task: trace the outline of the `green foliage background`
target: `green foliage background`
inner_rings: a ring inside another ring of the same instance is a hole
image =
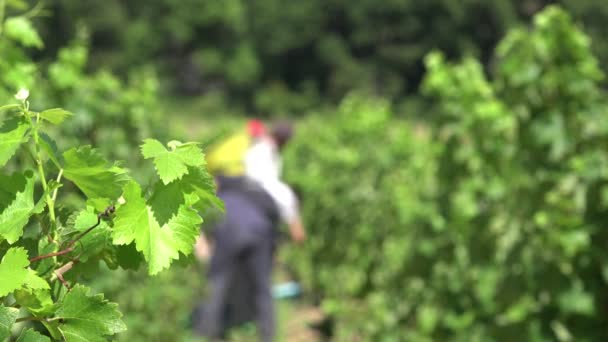
[[[599,341],[606,338],[606,285],[604,216],[607,163],[605,147],[607,109],[599,64],[591,51],[589,38],[578,29],[567,14],[554,6],[535,16],[533,28],[515,28],[497,45],[490,79],[477,59],[466,58],[457,63],[447,62],[443,54],[434,51],[426,57],[427,74],[421,90],[435,102],[434,116],[417,131],[413,122],[392,118],[386,105],[355,95],[346,98],[331,119],[310,117],[289,155],[289,179],[304,191],[304,214],[312,236],[304,251],[294,253],[293,260],[314,292],[322,294],[324,307],[338,317],[338,340],[351,340],[361,335],[370,340],[542,341],[547,340]]]
[[[214,141],[249,116],[297,118],[298,132],[285,157],[286,179],[300,190],[309,241],[301,248],[284,251],[306,290],[306,297],[336,319],[335,340],[413,341],[606,341],[608,277],[605,226],[608,199],[607,114],[604,73],[608,56],[607,29],[608,3],[592,0],[410,1],[279,1],[111,0],[92,2],[60,0],[47,3],[46,11],[23,17],[28,1],[9,0],[5,16],[20,18],[4,25],[0,45],[0,104],[9,101],[20,86],[37,93],[33,107],[63,107],[78,114],[58,130],[60,148],[91,143],[112,159],[125,159],[135,178],[146,184],[155,176],[136,158],[141,140],[148,137],[188,136],[182,140]],[[136,272],[109,273],[102,267],[100,280],[81,280],[120,303],[130,330],[119,336],[120,340],[191,340],[187,327],[190,310],[203,293],[202,271],[183,259],[184,267],[168,271],[151,280]],[[25,161],[18,158],[5,167],[12,171]]]
[[[438,48],[452,58],[474,55],[487,67],[492,63],[493,48],[509,29],[529,19],[547,4],[558,2],[585,26],[595,41],[594,51],[601,60],[608,58],[608,46],[603,40],[607,32],[604,23],[608,17],[608,6],[605,2],[592,0],[503,0],[495,1],[473,0],[430,0],[424,1],[406,0],[374,1],[312,0],[300,3],[271,0],[244,1],[240,0],[216,1],[184,0],[129,1],[111,0],[100,2],[85,2],[70,0],[57,0],[50,5],[53,16],[40,23],[50,50],[55,51],[67,37],[75,36],[80,23],[91,31],[93,67],[107,66],[120,71],[130,70],[132,65],[151,64],[159,66],[170,87],[182,93],[220,96],[227,105],[264,115],[292,113],[301,114],[327,101],[336,103],[352,89],[363,89],[406,104],[416,101],[418,86],[425,73],[423,58],[432,49]]]

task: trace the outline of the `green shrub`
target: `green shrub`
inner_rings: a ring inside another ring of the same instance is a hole
[[[325,308],[339,317],[338,324],[339,335],[344,338],[360,335],[372,340],[379,338],[399,338],[402,334],[404,320],[410,310],[403,300],[408,288],[418,286],[413,282],[405,282],[402,277],[420,261],[408,258],[420,241],[416,239],[417,232],[444,228],[428,192],[434,188],[434,175],[436,166],[433,160],[434,149],[428,140],[428,135],[424,127],[394,118],[387,102],[353,94],[344,100],[335,114],[313,116],[299,124],[297,136],[286,157],[287,179],[301,192],[305,225],[309,233],[309,241],[301,248],[295,248],[290,261],[295,266],[307,288],[313,293],[322,296]]]
[[[437,52],[427,56],[423,91],[436,102],[436,112],[429,118],[431,138],[425,134],[417,135],[415,126],[391,118],[386,104],[353,96],[346,98],[336,116],[314,117],[304,122],[287,159],[288,178],[302,190],[304,219],[311,238],[302,252],[293,252],[292,259],[307,288],[321,295],[325,308],[336,315],[338,340],[417,341],[591,341],[607,339],[608,316],[605,311],[608,289],[605,219],[607,212],[608,157],[605,150],[608,133],[608,109],[600,82],[603,78],[587,38],[563,10],[551,6],[535,17],[533,28],[512,30],[497,48],[492,80],[487,78],[481,63],[471,57],[453,65]]]

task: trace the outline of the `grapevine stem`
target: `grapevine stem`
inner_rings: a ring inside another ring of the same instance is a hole
[[[66,248],[60,251],[42,255],[29,259],[30,263],[36,262],[40,260],[52,257],[64,255],[69,253],[73,251],[73,247],[75,243],[80,241],[83,237],[89,233],[101,223],[101,217],[106,217],[113,213],[115,209],[115,206],[110,206],[105,209],[105,211],[97,215],[97,222],[86,230],[78,235],[72,240],[69,241]]]
[[[61,182],[61,180],[63,173],[63,167],[62,170],[61,168],[57,177],[56,182],[59,183]],[[58,187],[54,189],[52,197],[53,202],[57,201],[56,200],[57,195],[59,187],[58,189]]]
[[[50,322],[63,319],[62,317],[48,318],[37,317],[31,316],[27,316],[29,317],[23,317],[19,318],[15,321],[16,323],[30,321],[39,321]]]
[[[16,321],[17,323],[21,322],[30,321],[40,321],[44,320],[43,318],[33,317],[35,316],[31,316],[27,317],[22,317],[17,319]]]
[[[44,192],[46,193],[46,199],[49,210],[49,214],[51,222],[54,226],[56,222],[56,219],[54,207],[54,200],[51,196],[51,194],[47,192],[48,187],[42,161],[42,156],[39,144],[39,138],[38,131],[40,119],[40,115],[38,112],[36,115],[36,125],[33,130],[36,156],[36,161],[38,168],[38,172],[40,177]]]
[[[74,250],[70,247],[67,248],[61,251],[47,254],[41,255],[38,256],[30,259],[30,263],[36,262],[40,260],[52,257],[59,256],[72,252]]]
[[[78,262],[76,259],[65,264],[55,271],[53,277],[51,277],[51,281],[58,279],[68,290],[69,293],[70,289],[69,285],[63,276],[65,273],[72,269],[73,266]]]

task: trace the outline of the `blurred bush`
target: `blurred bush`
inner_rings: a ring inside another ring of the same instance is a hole
[[[79,31],[79,35],[67,46],[61,48],[52,59],[44,63],[34,59],[32,49],[44,49],[44,44],[32,21],[41,7],[37,6],[29,10],[19,1],[7,3],[7,17],[4,22],[5,34],[0,35],[0,98],[3,103],[10,101],[19,88],[25,88],[36,93],[35,101],[31,103],[32,109],[62,107],[76,114],[60,128],[58,143],[65,147],[88,144],[95,145],[107,158],[127,160],[138,178],[144,178],[148,175],[141,175],[134,156],[139,154],[139,146],[144,137],[155,136],[164,141],[168,135],[159,108],[159,85],[154,70],[147,68],[133,68],[124,79],[103,68],[93,72],[89,71],[89,55],[88,38],[85,30]]]
[[[119,269],[111,272],[103,268],[100,271],[103,276],[95,275],[95,281],[90,285],[98,292],[102,292],[108,297],[119,303],[121,311],[124,315],[123,319],[128,327],[127,331],[117,335],[117,341],[201,341],[192,335],[191,324],[191,314],[195,307],[202,300],[205,289],[205,277],[202,270],[191,264],[187,267],[183,261],[182,265],[178,265],[174,268],[151,278],[143,272],[124,271]]]
[[[496,50],[492,79],[488,79],[481,63],[471,57],[453,65],[440,52],[427,55],[423,90],[437,105],[428,127],[393,119],[386,103],[354,94],[346,98],[334,116],[312,116],[303,122],[287,159],[288,179],[302,190],[304,220],[310,232],[310,242],[290,257],[310,292],[320,294],[324,308],[337,317],[338,340],[493,341],[592,341],[607,340],[608,312],[607,234],[603,228],[608,208],[608,159],[605,149],[608,132],[608,107],[600,83],[604,77],[590,48],[590,40],[563,10],[550,6],[534,18],[534,27],[512,29]]]
[[[44,38],[53,53],[76,35],[77,23],[90,28],[92,43],[92,66],[109,67],[124,72],[137,65],[152,63],[162,68],[161,75],[181,94],[203,94],[220,91],[246,110],[262,114],[302,114],[324,102],[335,103],[353,89],[371,90],[377,95],[399,101],[405,95],[415,94],[424,75],[423,57],[432,49],[439,49],[451,57],[474,55],[486,66],[490,65],[495,45],[509,29],[521,23],[528,23],[532,16],[548,4],[559,3],[584,25],[595,41],[594,50],[602,60],[608,58],[608,46],[605,42],[608,2],[593,0],[428,0],[423,2],[412,0],[373,1],[309,0],[304,3],[273,0],[246,1],[242,0],[209,1],[199,0],[112,0],[98,1],[59,0],[48,3],[54,15],[42,23]]]
[[[424,73],[422,59],[427,52],[437,47],[454,56],[472,53],[487,61],[495,44],[508,28],[520,21],[524,21],[550,1],[546,0],[498,1],[472,0],[428,0],[423,2],[412,0],[373,1],[309,0],[305,2],[288,2],[276,0],[245,1],[241,0],[210,1],[198,0],[112,0],[85,2],[74,0],[57,0],[50,7],[56,15],[44,23],[49,40],[57,42],[74,35],[75,23],[82,23],[91,29],[94,65],[109,65],[118,70],[127,70],[142,63],[155,63],[162,68],[162,73],[180,94],[199,94],[220,90],[248,110],[261,114],[305,113],[325,101],[337,102],[352,89],[365,89],[393,99],[415,92]],[[602,12],[589,12],[580,7],[582,13],[596,14],[593,18],[607,18]]]
[[[486,78],[479,63],[470,58],[458,64],[447,64],[440,54],[432,54],[427,59],[428,72],[424,89],[439,101],[442,115],[435,124],[436,139],[446,147],[440,158],[442,213],[450,225],[451,252],[445,260],[437,260],[432,270],[432,300],[440,316],[459,318],[457,326],[447,319],[437,325],[430,336],[462,336],[464,340],[479,339],[542,341],[547,339],[568,340],[605,340],[608,336],[604,328],[608,319],[605,311],[607,282],[604,263],[606,237],[600,217],[605,214],[606,203],[601,199],[608,173],[608,162],[604,146],[608,133],[608,109],[600,82],[603,78],[597,59],[591,54],[589,38],[577,28],[567,14],[556,7],[549,7],[535,17],[533,29],[513,29],[495,50],[497,61],[492,82]]]
[[[412,312],[412,304],[406,298],[425,290],[416,282],[407,280],[413,268],[423,267],[424,261],[414,258],[417,248],[430,249],[436,247],[429,241],[417,239],[427,230],[441,230],[445,227],[437,214],[431,195],[436,183],[435,176],[437,166],[433,157],[437,151],[425,127],[394,118],[387,102],[351,93],[333,115],[314,115],[299,123],[296,138],[287,153],[285,169],[288,181],[298,188],[302,198],[304,222],[310,237],[304,247],[291,249],[290,263],[296,268],[303,283],[311,293],[321,297],[325,309],[338,317],[338,337],[348,340],[350,336],[364,336],[366,340],[399,339],[404,333],[404,319]]]

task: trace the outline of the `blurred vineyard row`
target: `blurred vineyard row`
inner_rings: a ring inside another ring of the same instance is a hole
[[[353,89],[366,90],[395,101],[404,110],[427,109],[417,95],[419,85],[425,73],[423,58],[432,48],[438,48],[451,58],[474,55],[486,66],[493,64],[493,50],[498,41],[513,27],[530,22],[533,15],[548,4],[558,3],[574,17],[594,39],[593,50],[602,61],[608,59],[608,43],[604,39],[608,33],[605,23],[608,19],[608,2],[595,0],[425,0],[354,1],[334,0],[309,0],[304,3],[296,3],[279,0],[228,0],[220,1],[198,0],[110,0],[101,1],[57,0],[45,3],[49,16],[40,18],[36,23],[42,33],[47,48],[37,55],[40,60],[52,59],[65,42],[76,37],[86,28],[91,49],[91,65],[93,69],[107,67],[124,74],[135,66],[148,65],[158,69],[165,88],[187,94],[207,96],[214,105],[214,113],[230,109],[270,116],[277,115],[304,114],[328,102],[334,104]],[[10,2],[36,2],[32,0],[10,0]]]
[[[301,33],[322,6],[315,1],[272,18],[273,0],[256,3],[270,19],[253,34],[241,27],[242,2],[229,0],[215,8],[206,1],[199,12],[177,1],[159,1],[148,7],[133,1],[107,1],[105,11],[143,8],[144,17],[124,24],[98,22],[73,0],[52,3],[53,16],[40,22],[27,15],[26,1],[0,0],[7,9],[0,40],[0,103],[4,103],[22,86],[36,93],[33,108],[63,107],[78,114],[64,127],[58,145],[91,143],[107,157],[130,160],[145,136],[168,137],[167,127],[202,128],[173,133],[201,141],[212,140],[239,118],[221,116],[232,111],[232,98],[240,110],[272,113],[307,113],[298,120],[298,135],[285,157],[286,179],[300,190],[310,241],[302,248],[283,251],[305,288],[306,296],[334,318],[336,341],[514,341],[600,341],[608,339],[608,254],[608,235],[603,228],[608,208],[608,107],[601,61],[608,55],[600,24],[582,27],[571,16],[601,18],[607,11],[601,1],[563,1],[565,10],[550,6],[535,16],[530,26],[518,26],[518,18],[543,6],[544,1],[494,2],[466,1],[464,6],[432,3],[414,8],[415,1],[390,1],[376,8],[372,0],[351,6],[344,16],[349,35],[323,35],[311,29],[308,35]],[[186,340],[189,315],[204,286],[201,270],[190,260],[181,260],[184,268],[170,271],[147,283],[139,273],[121,272],[91,285],[120,303],[129,329],[120,340]],[[222,85],[216,99],[209,94],[192,108],[180,107],[181,98],[169,98],[153,66],[136,59],[163,58],[161,47],[171,46],[176,36],[180,59],[159,72],[162,78],[189,63],[214,66],[209,60],[230,61],[202,74],[197,82]],[[420,32],[414,21],[385,21],[387,13],[398,8],[416,17],[419,10],[445,24],[420,39],[420,46],[391,49],[391,39],[382,40],[384,32]],[[301,51],[306,61],[311,42],[315,43],[312,62],[332,57],[317,74],[303,67],[304,75],[289,76],[288,66],[269,68],[277,60],[294,60],[288,51]],[[93,28],[91,36],[69,24],[70,43],[62,47],[49,30],[37,30],[35,26],[68,21],[78,17]],[[116,62],[105,67],[100,63],[111,51],[103,50],[104,31],[94,26],[125,30]],[[479,37],[478,26],[467,26],[489,7],[504,19],[490,37]],[[244,45],[232,46],[229,38],[215,52],[216,40],[201,44],[193,42],[215,29],[222,38],[237,35]],[[273,40],[260,39],[275,24],[273,18],[292,28]],[[131,161],[134,175],[144,182],[150,177]],[[404,106],[400,99],[413,97],[425,106]],[[386,28],[371,20],[376,10]],[[172,35],[155,34],[155,30],[169,27]],[[169,7],[174,15],[157,19]],[[343,2],[331,0],[333,10]],[[92,6],[85,9],[91,13],[101,9]],[[482,7],[482,13],[464,10]],[[330,103],[344,96],[337,107]]]
[[[418,122],[395,116],[385,100],[370,100],[358,93],[347,97],[333,115],[310,116],[302,124],[301,136],[289,154],[288,178],[303,191],[304,212],[311,239],[303,251],[293,250],[290,257],[308,288],[321,298],[322,307],[337,318],[337,341],[517,341],[601,341],[607,339],[608,270],[606,266],[608,238],[605,226],[608,203],[608,154],[605,147],[608,136],[608,110],[601,69],[590,48],[590,40],[560,8],[549,7],[534,18],[533,27],[512,29],[495,49],[493,69],[487,74],[478,60],[469,57],[452,64],[439,51],[427,55],[422,92],[435,103],[434,117]]]

